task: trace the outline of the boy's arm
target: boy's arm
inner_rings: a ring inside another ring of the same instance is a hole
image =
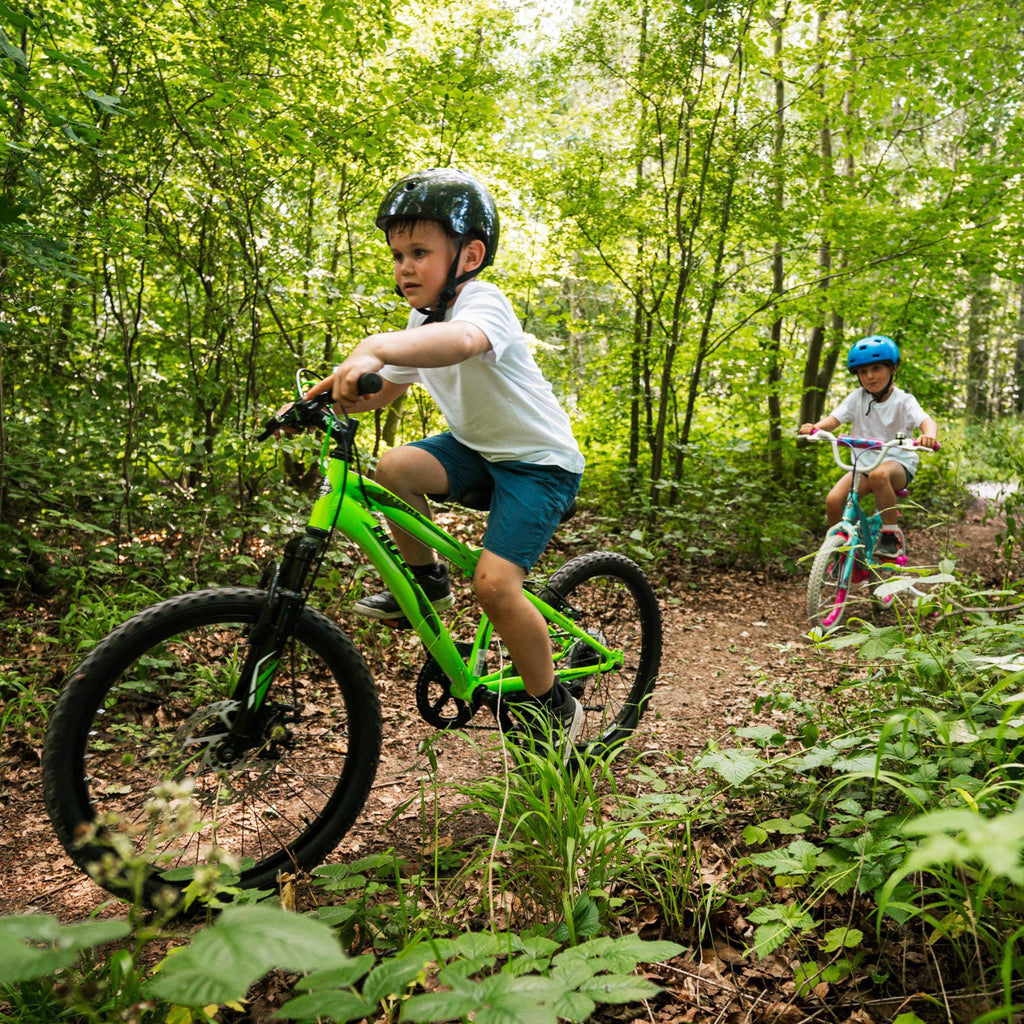
[[[333,374],[333,396],[336,402],[343,402],[351,412],[375,408],[386,403],[363,405],[357,390],[357,381],[362,374],[379,371],[386,364],[427,368],[454,365],[489,350],[491,346],[486,334],[477,326],[467,321],[454,321],[420,325],[410,329],[372,335],[366,338],[355,347]]]
[[[938,447],[937,434],[937,426],[934,420],[930,416],[925,416],[919,427],[919,435],[915,442],[920,446],[934,450]]]
[[[373,394],[361,395],[354,399],[344,401],[345,411],[351,414],[372,411],[388,404],[400,396],[408,389],[409,385],[391,382],[383,378],[381,390]],[[302,397],[307,400],[324,391],[334,391],[338,367],[335,372],[311,387]]]
[[[832,432],[840,425],[840,421],[830,415],[825,418],[815,423],[806,423],[801,425],[798,430],[798,434],[803,435],[810,434],[817,430],[824,430]]]

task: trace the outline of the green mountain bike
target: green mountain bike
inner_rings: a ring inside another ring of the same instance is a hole
[[[306,602],[333,537],[339,532],[364,553],[396,598],[427,654],[414,686],[421,717],[437,729],[461,728],[483,707],[507,725],[506,708],[525,694],[522,681],[485,616],[474,625],[460,616],[457,639],[431,606],[390,537],[385,518],[427,544],[470,579],[480,555],[359,471],[354,419],[334,416],[325,393],[267,421],[261,440],[284,428],[325,430],[324,479],[304,532],[291,538],[259,588],[206,589],[170,598],[136,614],[105,637],[70,675],[51,717],[43,751],[44,800],[58,837],[74,861],[111,892],[124,897],[129,886],[148,903],[178,896],[201,868],[230,858],[244,888],[272,887],[281,872],[311,868],[324,860],[360,815],[375,777],[382,741],[382,710],[365,658],[341,628]],[[645,573],[619,553],[599,551],[573,558],[542,583],[527,583],[527,596],[547,621],[557,677],[583,704],[586,720],[577,744],[577,757],[622,741],[636,726],[658,675],[663,637],[658,601]],[[122,866],[130,859],[147,866],[141,883]],[[363,383],[367,393],[381,386],[371,373]]]

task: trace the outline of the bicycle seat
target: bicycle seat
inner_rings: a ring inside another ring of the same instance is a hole
[[[449,503],[456,504],[479,511],[489,511],[493,489],[484,489],[473,491],[467,491],[459,501]],[[560,519],[560,523],[567,523],[575,514],[578,507],[576,498]]]

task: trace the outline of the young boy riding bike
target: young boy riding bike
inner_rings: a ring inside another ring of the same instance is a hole
[[[850,422],[853,435],[887,439],[901,432],[911,438],[918,430],[917,444],[933,450],[937,448],[937,426],[912,395],[894,385],[900,361],[899,348],[891,338],[883,335],[872,335],[855,342],[847,356],[847,369],[858,377],[861,387],[847,395],[832,414],[814,424],[806,423],[800,426],[798,434],[809,434],[819,429],[833,431],[841,424]],[[902,531],[897,524],[896,492],[907,489],[917,469],[919,456],[911,451],[891,450],[885,461],[860,478],[859,498],[870,491],[874,496],[876,510],[880,513],[883,525],[875,551],[880,559],[892,561],[904,554],[904,539]],[[852,474],[846,473],[827,495],[826,508],[829,527],[840,521],[850,488]]]
[[[412,307],[406,329],[371,335],[355,346],[333,373],[310,389],[306,398],[326,390],[351,413],[371,411],[394,401],[413,383],[422,383],[445,416],[449,431],[389,450],[379,459],[375,479],[422,513],[429,514],[429,499],[458,501],[467,495],[493,489],[483,548],[473,581],[477,598],[504,643],[534,703],[564,735],[566,759],[583,723],[582,705],[555,679],[546,623],[522,592],[526,574],[542,553],[564,514],[574,503],[584,463],[568,419],[535,362],[511,304],[495,285],[474,280],[494,259],[499,237],[499,215],[490,193],[470,175],[451,169],[431,169],[403,176],[387,193],[375,218],[391,249],[397,291]],[[400,530],[393,530],[394,541],[436,610],[453,604],[446,568],[433,551]],[[354,610],[380,620],[400,619],[402,611],[389,591],[359,600]],[[377,371],[385,383],[376,395],[360,396],[357,383],[361,375]]]

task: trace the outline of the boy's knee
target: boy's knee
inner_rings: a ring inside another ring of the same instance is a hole
[[[375,479],[383,483],[387,480],[393,480],[402,476],[407,472],[409,461],[407,450],[404,446],[387,450],[379,459],[374,473]]]
[[[447,493],[448,485],[447,474],[441,465],[433,456],[416,446],[408,445],[387,450],[381,457],[374,472],[374,479],[383,486],[396,493]]]
[[[494,609],[500,609],[511,602],[522,599],[522,575],[511,563],[507,569],[499,562],[493,562],[485,566],[479,566],[474,576],[474,587],[478,602],[489,616]]]

